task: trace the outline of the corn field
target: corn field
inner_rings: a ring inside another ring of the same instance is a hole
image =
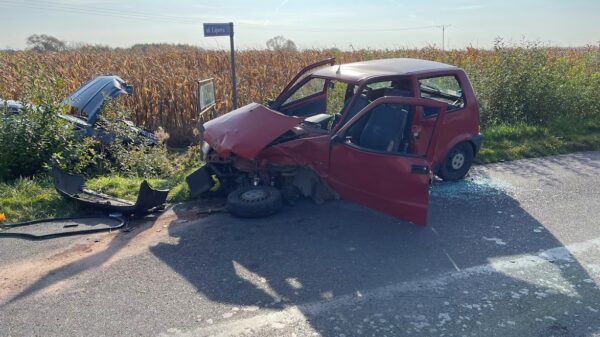
[[[456,65],[466,70],[474,86],[482,112],[482,126],[509,123],[545,123],[557,118],[597,118],[600,113],[600,52],[598,47],[570,49],[548,48],[535,43],[526,43],[516,46],[505,46],[500,40],[492,50],[468,49],[443,52],[435,49],[405,50],[362,50],[350,52],[335,50],[310,50],[298,52],[276,52],[260,50],[239,51],[236,55],[238,80],[238,102],[240,106],[254,101],[262,103],[267,99],[275,97],[283,87],[303,66],[328,57],[336,57],[338,63],[393,57],[407,57],[433,60]],[[75,50],[58,53],[12,52],[0,52],[0,97],[7,99],[23,99],[26,90],[32,86],[51,84],[57,92],[57,97],[65,97],[84,82],[103,74],[116,74],[135,87],[134,96],[124,101],[135,122],[151,129],[162,127],[170,134],[169,143],[176,146],[188,144],[194,140],[193,129],[198,124],[196,101],[197,79],[214,78],[218,112],[224,113],[232,109],[229,52],[203,50],[192,48],[162,46],[145,50],[110,49],[98,50]]]

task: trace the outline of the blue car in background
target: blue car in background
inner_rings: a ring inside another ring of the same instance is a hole
[[[71,111],[70,115],[59,114],[59,117],[74,125],[75,130],[82,132],[85,136],[98,138],[104,143],[108,143],[117,139],[116,135],[108,133],[97,123],[103,107],[106,101],[110,99],[115,99],[121,95],[131,95],[133,92],[133,87],[129,85],[121,78],[115,75],[108,75],[104,76],[99,76],[80,87],[62,102],[63,105],[70,107]],[[133,122],[126,120],[121,120],[131,129],[132,134],[136,135],[136,139],[121,139],[125,142],[142,142],[151,145],[157,144],[157,139],[152,131],[138,127]],[[18,113],[27,107],[19,101],[0,99],[0,109],[6,109],[12,113]],[[28,107],[36,109],[36,107]]]

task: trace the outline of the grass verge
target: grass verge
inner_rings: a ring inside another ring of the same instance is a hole
[[[0,182],[0,213],[5,213],[6,223],[13,223],[38,219],[57,217],[65,217],[82,215],[91,212],[73,202],[62,197],[55,191],[52,178],[46,174],[32,179],[19,178],[10,182]],[[140,184],[145,179],[116,176],[93,178],[86,182],[86,187],[93,190],[135,202],[139,191]],[[160,179],[161,178],[147,179],[153,188],[170,190],[167,201],[171,203],[186,201],[189,197],[189,190],[185,181],[185,176],[194,170],[190,170],[168,178]]]
[[[4,213],[6,218],[6,223],[12,223],[31,220],[47,218],[72,216],[83,213],[83,209],[74,203],[68,201],[63,198],[54,190],[52,178],[47,176],[25,179],[21,178],[8,182],[0,182],[0,212]]]
[[[489,128],[482,132],[484,138],[482,147],[476,159],[476,163],[482,164],[514,160],[524,158],[540,157],[582,151],[600,150],[600,119],[577,123],[568,120],[559,121],[547,127],[522,124],[512,125],[501,125]]]

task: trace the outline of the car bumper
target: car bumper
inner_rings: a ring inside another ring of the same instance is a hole
[[[474,152],[476,155],[479,151],[481,147],[483,139],[483,137],[480,133],[479,135],[474,136],[471,140],[475,148],[473,149],[475,150]]]

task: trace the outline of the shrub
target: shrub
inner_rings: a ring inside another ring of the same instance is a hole
[[[71,148],[82,141],[73,132],[71,127],[58,117],[57,113],[62,112],[59,102],[49,91],[45,90],[47,86],[42,84],[43,80],[36,80],[27,95],[30,101],[44,102],[36,107],[30,105],[26,106],[20,114],[14,114],[0,106],[0,180],[4,181],[21,176],[25,177],[33,175],[43,170],[55,153],[61,149]]]

